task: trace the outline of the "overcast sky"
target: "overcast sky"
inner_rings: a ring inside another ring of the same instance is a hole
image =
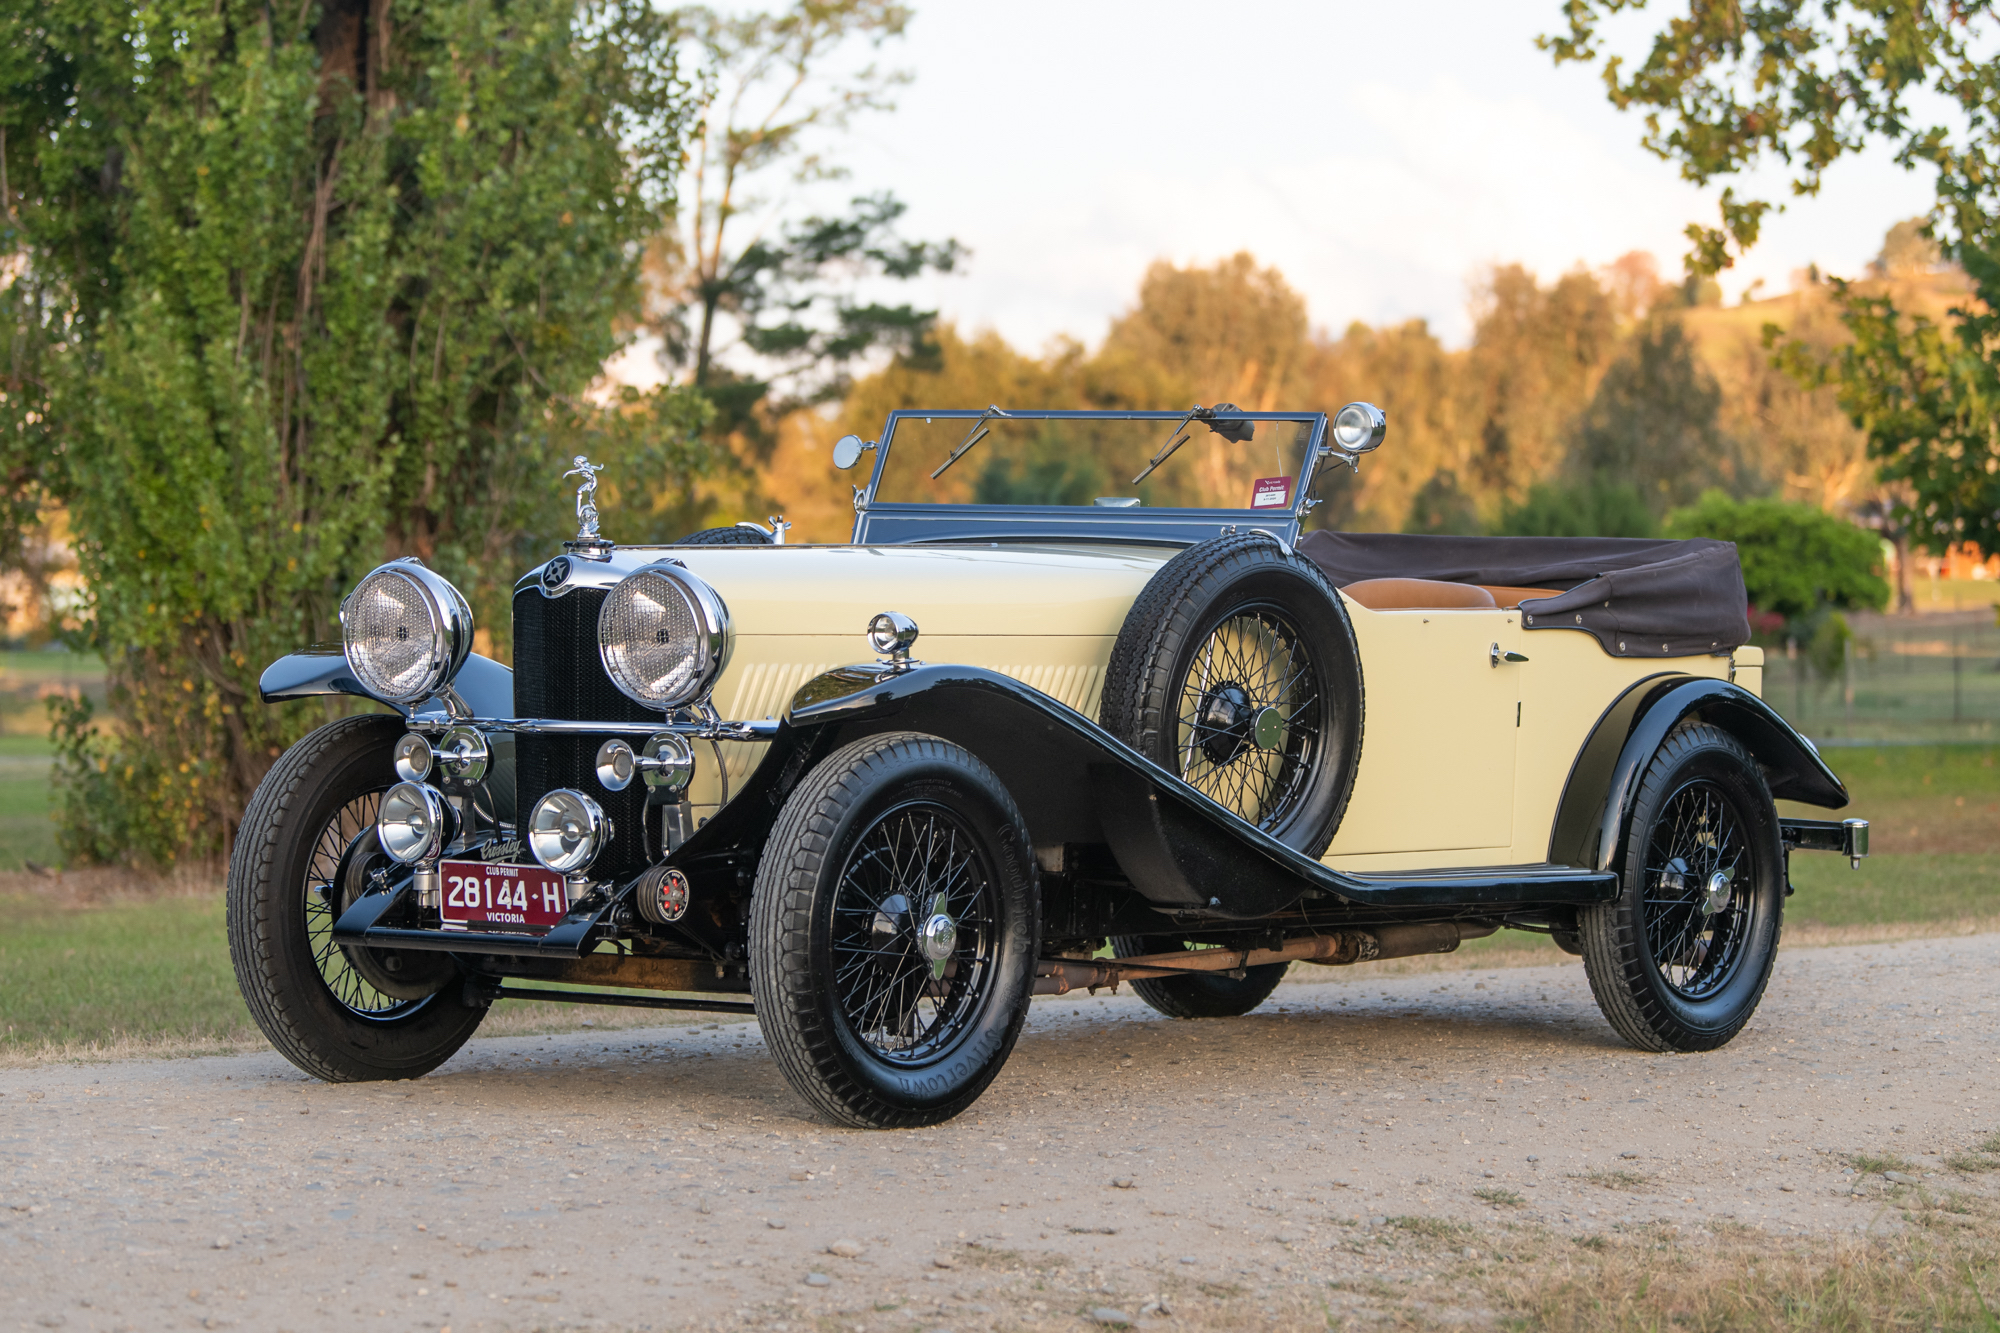
[[[893,113],[864,117],[834,150],[853,170],[853,190],[892,189],[909,204],[907,235],[957,238],[973,251],[963,275],[929,282],[916,295],[968,330],[990,326],[1028,350],[1064,333],[1094,343],[1132,298],[1149,261],[1209,262],[1243,248],[1279,268],[1306,297],[1314,324],[1336,331],[1355,319],[1376,323],[1423,317],[1453,345],[1468,338],[1467,288],[1484,265],[1521,261],[1548,279],[1578,263],[1597,266],[1631,249],[1651,250],[1675,277],[1689,220],[1714,221],[1713,196],[1681,183],[1674,168],[1639,148],[1640,119],[1610,108],[1594,70],[1554,66],[1532,41],[1558,20],[1558,0],[1443,0],[1425,5],[1267,0],[1106,2],[1098,0],[915,0],[915,22],[882,56],[916,74]],[[1853,274],[1877,252],[1886,227],[1929,206],[1930,179],[1900,171],[1883,156],[1836,167],[1824,192],[1771,221],[1753,258],[1723,279],[1729,301],[1756,278],[1774,295],[1806,264]]]

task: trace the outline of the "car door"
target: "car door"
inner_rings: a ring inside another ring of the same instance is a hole
[[[1350,606],[1363,666],[1365,709],[1362,752],[1354,791],[1342,824],[1325,858],[1331,863],[1350,856],[1450,852],[1437,863],[1468,863],[1466,852],[1487,849],[1500,853],[1512,843],[1521,666],[1506,654],[1520,655],[1518,613],[1498,610],[1370,610]]]

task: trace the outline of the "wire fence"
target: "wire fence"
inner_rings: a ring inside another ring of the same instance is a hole
[[[1946,611],[1902,617],[1862,614],[1848,616],[1853,635],[1840,668],[1829,674],[1813,667],[1803,651],[1789,652],[1784,645],[1768,647],[1762,695],[1798,729],[1817,741],[1839,743],[1979,742],[2000,739],[2000,626],[1991,607],[1974,610]]]

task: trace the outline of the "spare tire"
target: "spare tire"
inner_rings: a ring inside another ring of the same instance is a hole
[[[678,546],[764,546],[773,544],[772,537],[754,525],[739,524],[728,526],[702,529],[681,538],[672,544]]]
[[[1316,568],[1261,532],[1215,538],[1192,546],[1158,569],[1129,611],[1111,654],[1102,695],[1100,725],[1140,753],[1287,845],[1311,857],[1321,856],[1337,831],[1352,789],[1363,735],[1363,683],[1353,631],[1343,604]]]

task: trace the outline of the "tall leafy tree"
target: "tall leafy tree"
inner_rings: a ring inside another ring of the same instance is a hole
[[[275,654],[336,635],[337,598],[386,554],[417,554],[461,584],[504,643],[506,591],[524,533],[554,525],[553,457],[575,438],[617,429],[579,397],[615,344],[614,317],[635,300],[638,245],[672,186],[687,105],[666,23],[639,0],[342,0],[274,7],[248,0],[167,0],[138,7],[105,0],[52,0],[0,16],[0,117],[16,265],[36,297],[10,306],[12,337],[39,355],[34,381],[46,395],[40,483],[67,504],[91,596],[89,633],[112,667],[112,727],[97,733],[80,713],[65,719],[66,838],[74,854],[172,859],[219,850],[262,770],[311,718],[258,703],[257,672]]]
[[[1761,480],[1743,458],[1741,449],[1719,426],[1722,393],[1713,376],[1699,364],[1681,323],[1669,316],[1651,319],[1634,334],[1623,354],[1609,367],[1575,425],[1566,470],[1598,492],[1629,487],[1657,520],[1669,510],[1690,503],[1708,489],[1721,487],[1736,493],[1761,489]]]
[[[856,363],[881,348],[908,358],[934,360],[933,311],[860,299],[857,289],[871,277],[905,281],[928,271],[951,271],[965,253],[955,242],[909,241],[896,230],[906,207],[886,191],[856,196],[845,213],[796,217],[791,212],[792,190],[849,174],[825,154],[825,134],[845,129],[858,114],[891,109],[893,92],[909,75],[871,62],[847,71],[840,64],[858,44],[877,49],[905,31],[911,10],[893,0],[800,0],[785,10],[740,14],[689,6],[672,18],[698,70],[694,83],[697,111],[684,182],[649,258],[655,293],[652,319],[669,358],[717,405],[719,428],[765,436],[756,415],[767,404],[778,410],[841,397]]]
[[[1603,40],[1605,21],[1643,6],[1643,0],[1564,0],[1565,30],[1541,39],[1557,60],[1597,62],[1613,105],[1644,113],[1644,144],[1698,184],[1732,180],[1768,162],[1788,174],[1793,196],[1815,195],[1831,164],[1856,152],[1885,146],[1905,168],[1929,170],[1935,178],[1936,202],[1924,232],[1965,268],[1975,296],[1942,324],[1900,308],[1894,293],[1869,293],[1835,282],[1834,294],[1852,341],[1827,355],[1805,341],[1783,343],[1784,364],[1808,384],[1832,384],[1841,405],[1861,430],[1915,543],[1934,549],[1965,538],[2000,548],[2000,184],[2000,63],[1991,58],[2000,23],[1991,0],[1776,0],[1751,6],[1695,2],[1659,27],[1644,58],[1630,65]],[[1737,196],[1733,186],[1722,193],[1718,225],[1690,224],[1690,272],[1713,274],[1754,243],[1773,200]]]

